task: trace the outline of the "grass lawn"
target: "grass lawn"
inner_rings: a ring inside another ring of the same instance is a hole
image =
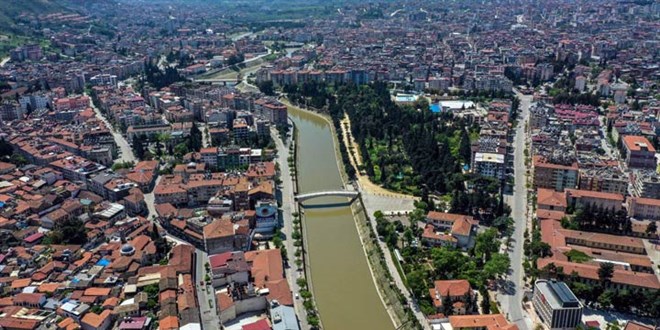
[[[590,261],[592,258],[583,252],[578,250],[572,249],[572,250],[565,252],[564,255],[566,255],[571,262],[582,263]]]

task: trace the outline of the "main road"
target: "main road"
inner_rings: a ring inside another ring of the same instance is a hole
[[[518,118],[518,124],[515,131],[514,150],[514,169],[515,183],[513,195],[507,197],[506,201],[512,210],[511,215],[514,221],[515,228],[512,237],[512,247],[510,253],[512,271],[508,279],[510,284],[508,289],[499,293],[498,299],[509,320],[514,323],[522,330],[532,329],[531,319],[526,315],[522,307],[522,303],[524,292],[523,246],[524,242],[524,232],[528,225],[528,218],[527,209],[528,203],[526,182],[527,178],[524,151],[526,147],[527,134],[526,129],[526,122],[532,97],[528,95],[524,95],[516,91],[516,95],[520,100],[520,112]]]

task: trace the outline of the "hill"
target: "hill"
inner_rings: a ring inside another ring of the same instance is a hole
[[[0,0],[0,4],[2,8],[0,12],[0,34],[24,34],[18,23],[23,17],[35,16],[57,12],[66,12],[70,11],[61,1],[45,0],[22,0],[18,1],[12,0]]]

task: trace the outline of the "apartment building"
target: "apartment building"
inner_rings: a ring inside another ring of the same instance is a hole
[[[625,157],[625,162],[628,167],[633,168],[640,168],[655,169],[657,166],[657,161],[655,157],[656,151],[652,143],[646,138],[642,136],[635,136],[629,135],[623,137],[623,146]]]
[[[579,189],[626,195],[628,191],[629,180],[621,170],[617,167],[606,167],[602,168],[597,168],[579,169]],[[660,197],[660,186],[658,190]]]
[[[563,191],[567,188],[576,188],[578,181],[578,166],[576,162],[569,165],[565,164],[556,164],[548,162],[543,156],[534,156],[533,161],[534,171],[533,178],[534,188],[544,188],[553,189],[557,191]]]
[[[660,199],[660,175],[654,170],[636,170],[631,172],[632,182],[632,194],[636,197],[648,198],[655,199]]]
[[[660,220],[660,200],[656,199],[637,197],[632,197],[628,199],[628,216],[641,220]]]

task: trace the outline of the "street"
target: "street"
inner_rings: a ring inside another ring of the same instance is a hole
[[[158,215],[155,208],[155,197],[153,191],[144,194],[144,199],[148,210],[147,219],[151,220],[156,218]],[[154,187],[158,185],[161,179],[161,175],[157,177]]]
[[[297,283],[297,278],[302,277],[302,273],[295,270],[295,252],[297,248],[293,245],[294,241],[291,237],[293,230],[293,216],[295,201],[294,202],[293,183],[288,164],[289,150],[290,140],[286,146],[279,137],[277,130],[271,129],[271,138],[276,142],[277,152],[277,156],[275,160],[279,165],[282,184],[280,189],[282,217],[283,223],[281,231],[287,238],[282,242],[286,248],[289,267],[285,267],[285,275],[294,296],[299,295],[300,289]],[[294,299],[294,307],[300,323],[301,329],[309,329],[307,321],[302,299]]]
[[[205,280],[206,271],[205,268],[205,264],[208,259],[207,253],[196,248],[195,257],[195,271],[194,278],[195,286],[197,289],[197,295],[202,325],[202,329],[212,330],[213,329],[220,329],[220,321],[215,304],[215,292],[212,286],[207,284]],[[203,280],[204,284],[200,285]]]
[[[117,132],[97,107],[93,103],[90,96],[85,94],[90,97],[90,107],[95,111],[96,118],[104,122],[112,134],[115,142],[119,149],[119,157],[114,162],[131,162],[135,163],[139,160],[134,155],[132,148],[124,137],[120,132]],[[144,199],[148,209],[147,219],[151,220],[157,216],[155,208],[154,192],[144,194]],[[160,180],[160,176],[158,176],[155,185],[157,185]]]
[[[112,134],[114,138],[116,144],[119,149],[119,157],[114,161],[127,162],[137,162],[137,160],[133,153],[132,149],[125,138],[121,134],[121,132],[117,132],[111,124],[94,104],[91,100],[91,96],[87,94],[84,94],[90,97],[90,106],[94,111],[98,119],[105,123],[108,128]]]
[[[526,133],[525,128],[532,96],[516,93],[517,97],[521,100],[520,109],[514,143],[514,165],[515,185],[513,195],[507,195],[505,200],[512,210],[511,216],[514,220],[515,229],[511,237],[512,247],[509,255],[511,260],[511,267],[512,271],[508,279],[510,287],[506,292],[500,291],[498,295],[498,300],[501,305],[501,309],[512,323],[516,323],[519,329],[524,330],[533,328],[531,319],[525,315],[522,306],[524,291],[523,247],[524,241],[524,232],[527,227],[527,202],[528,204],[526,182],[527,178],[524,152],[526,144]]]

